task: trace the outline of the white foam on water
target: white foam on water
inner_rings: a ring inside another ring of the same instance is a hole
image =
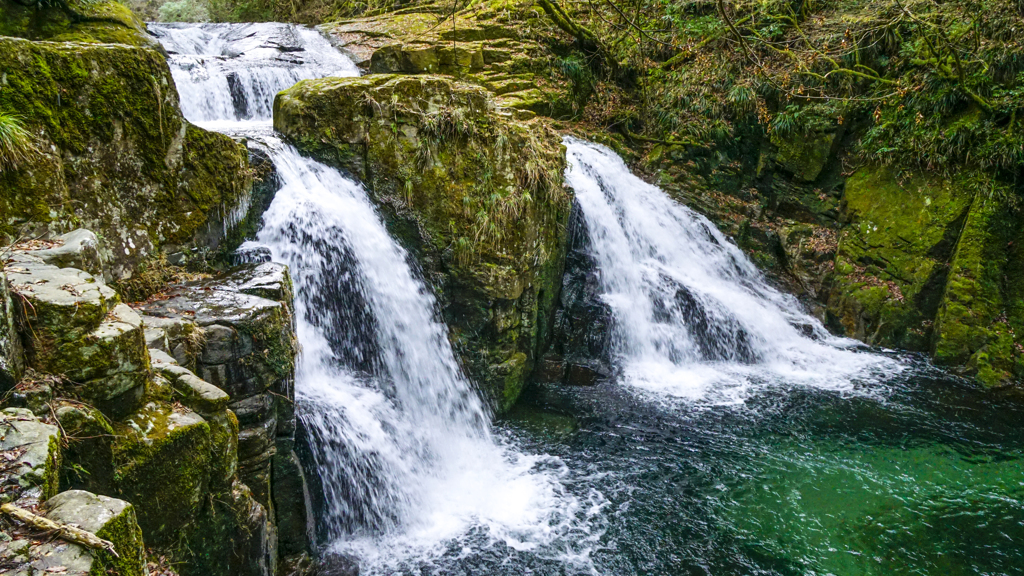
[[[271,120],[275,95],[301,80],[331,76],[358,76],[358,70],[352,61],[337,50],[316,30],[290,24],[272,23],[230,24],[151,24],[147,26],[168,52],[172,74],[180,96],[182,111],[187,119],[210,129],[217,129],[224,121]]]
[[[574,562],[584,561],[562,552],[571,535],[584,530],[591,512],[563,488],[562,478],[569,473],[558,458],[524,454],[493,434],[488,411],[458,366],[443,324],[434,318],[435,300],[410,267],[408,254],[388,234],[363,187],[333,169],[301,156],[293,147],[267,140],[282,186],[265,216],[259,242],[271,248],[274,260],[289,264],[296,283],[296,309],[302,353],[299,360],[296,388],[303,421],[313,438],[314,458],[324,485],[327,511],[325,519],[336,549],[355,553],[363,560],[365,573],[383,573],[404,562],[425,562],[471,532],[481,532],[486,543],[501,542],[515,550],[529,550]],[[380,363],[367,373],[354,370],[338,357],[325,332],[337,324],[332,308],[313,308],[308,295],[328,293],[337,280],[339,254],[351,260],[346,265],[374,319],[369,334]]]
[[[672,397],[718,404],[741,404],[751,393],[769,384],[801,385],[852,393],[864,388],[859,385],[900,370],[898,362],[858,350],[855,342],[830,335],[816,319],[805,313],[796,299],[770,287],[754,264],[705,217],[672,200],[665,192],[633,175],[619,156],[606,147],[567,136],[568,162],[566,177],[582,210],[604,300],[611,310],[613,321],[613,351],[625,381],[636,389]]]
[[[301,351],[296,366],[296,400],[322,490],[321,530],[332,549],[356,554],[363,574],[391,574],[400,566],[427,566],[456,547],[469,556],[500,544],[593,573],[588,555],[602,532],[594,526],[605,499],[591,491],[584,502],[569,492],[564,483],[570,473],[559,458],[521,453],[511,441],[493,434],[490,413],[456,361],[445,326],[436,318],[434,297],[411,268],[409,254],[391,238],[363,187],[334,169],[299,154],[274,135],[270,121],[274,95],[299,80],[327,76],[356,76],[357,68],[315,31],[287,24],[149,25],[166,49],[186,118],[205,127],[245,139],[271,157],[281,186],[265,215],[257,241],[271,251],[273,260],[288,264],[295,284],[295,314]]]

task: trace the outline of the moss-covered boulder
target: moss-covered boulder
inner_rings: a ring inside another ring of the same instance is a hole
[[[105,551],[88,550],[86,553],[92,560],[88,575],[115,573],[121,576],[144,576],[148,574],[143,533],[137,522],[134,509],[128,502],[79,490],[70,490],[56,495],[45,502],[44,511],[46,517],[57,522],[75,525],[112,543],[116,554]],[[59,572],[58,568],[42,571],[48,573]]]
[[[58,375],[70,382],[76,394],[94,403],[109,415],[117,417],[132,413],[142,398],[150,374],[148,353],[145,343],[141,318],[131,307],[119,303],[117,294],[88,273],[72,268],[59,268],[43,263],[31,252],[17,252],[7,270],[15,291],[23,303],[19,314],[22,337],[26,343],[30,367],[41,372]]]
[[[24,492],[38,489],[38,499],[44,500],[56,494],[59,490],[62,455],[59,430],[57,426],[41,422],[31,411],[21,408],[8,408],[0,412],[0,455],[6,456],[5,462],[15,461],[13,465],[6,465],[0,473],[0,501],[5,502],[16,500],[22,496]]]
[[[9,286],[6,275],[0,268],[0,391],[6,391],[17,383],[21,378],[24,367],[24,361],[21,341],[15,325],[15,312]]]
[[[28,7],[14,0],[0,0],[0,36],[9,36],[29,39],[62,42],[114,43],[153,48],[159,45],[148,33],[143,22],[124,4],[115,0],[68,0],[63,7],[51,2],[40,7],[32,3]]]
[[[936,318],[933,357],[937,364],[958,367],[987,385],[999,385],[1021,380],[1024,375],[1024,214],[1007,199],[1012,192],[1004,188],[994,187],[976,192],[959,239],[949,272],[944,296]]]
[[[502,411],[516,400],[539,350],[546,344],[561,280],[570,197],[562,185],[564,155],[559,136],[539,119],[525,121],[496,105],[486,90],[438,76],[374,75],[358,78],[305,81],[279,94],[275,103],[275,127],[302,149],[359,176],[386,214],[392,231],[417,256],[440,301],[451,334],[469,372]]]
[[[551,48],[562,40],[539,7],[502,0],[490,0],[469,5],[453,14],[445,14],[451,19],[439,27],[435,6],[415,7],[396,13],[331,22],[318,27],[325,33],[362,68],[373,73],[428,74],[446,74],[484,87],[492,92],[500,105],[550,116],[570,115],[577,111],[567,88],[569,78],[562,73],[566,67]]]
[[[973,192],[966,180],[951,181],[922,174],[900,175],[896,169],[869,166],[860,169],[848,179],[844,196],[847,225],[841,233],[828,309],[834,320],[847,334],[867,343],[927,352],[931,345],[933,322],[944,294],[951,259],[970,207]]]
[[[122,423],[115,424],[116,439],[113,448],[114,486],[120,496],[133,503],[141,526],[150,544],[174,544],[181,528],[192,522],[201,508],[209,483],[211,452],[211,432],[209,424],[200,416],[190,410],[165,402],[150,402]]]
[[[224,218],[247,193],[250,183],[247,149],[226,136],[201,130],[187,123],[181,115],[176,91],[164,56],[156,50],[119,44],[91,44],[68,42],[40,42],[0,37],[0,111],[16,112],[35,139],[35,154],[22,167],[0,173],[0,237],[17,237],[22,231],[61,233],[83,225],[97,234],[103,258],[109,263],[108,279],[126,279],[164,246],[172,252],[185,245],[216,245],[223,236]]]

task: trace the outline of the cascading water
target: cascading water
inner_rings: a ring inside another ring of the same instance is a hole
[[[149,29],[168,52],[172,74],[180,95],[183,114],[192,122],[215,129],[218,122],[228,128],[240,121],[272,121],[273,100],[276,94],[301,80],[330,76],[355,76],[359,73],[353,62],[339,52],[317,31],[293,25],[276,23],[255,23],[251,24],[150,24]]]
[[[567,180],[575,191],[587,227],[591,253],[596,262],[604,302],[613,310],[613,350],[628,382],[640,387],[687,398],[706,398],[719,402],[742,401],[751,383],[773,379],[843,390],[852,388],[855,378],[883,369],[896,370],[896,365],[874,355],[849,351],[853,342],[832,337],[817,320],[804,313],[796,300],[769,287],[754,264],[707,219],[670,199],[664,192],[631,174],[622,159],[608,148],[569,137],[564,140],[568,150]]]
[[[409,256],[390,236],[363,188],[334,169],[302,156],[274,135],[268,123],[274,94],[300,79],[327,75],[357,75],[355,67],[314,31],[283,24],[221,25],[151,25],[171,55],[171,64],[186,117],[227,133],[244,135],[272,159],[280,185],[257,239],[275,260],[288,264],[295,282],[297,331],[302,350],[296,370],[296,399],[323,494],[319,529],[330,548],[356,554],[365,573],[387,572],[465,555],[463,548],[521,550],[587,568],[586,549],[600,533],[591,531],[589,520],[600,511],[601,496],[593,492],[586,508],[561,485],[566,467],[557,458],[525,455],[493,433],[487,409],[458,366],[444,325],[435,318],[435,300],[409,264]]]

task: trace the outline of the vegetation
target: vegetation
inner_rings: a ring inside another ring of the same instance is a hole
[[[12,114],[0,113],[0,170],[16,170],[26,161],[34,149],[34,145],[31,136],[18,116]]]

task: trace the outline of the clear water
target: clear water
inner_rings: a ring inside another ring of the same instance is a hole
[[[356,71],[309,30],[279,24],[154,26],[168,50],[187,118],[247,139],[273,158],[281,183],[258,240],[290,267],[296,283],[298,329],[302,350],[297,371],[297,401],[319,487],[319,529],[327,549],[356,556],[364,574],[739,575],[1024,574],[1024,409],[1018,394],[980,390],[907,357],[871,352],[830,336],[790,298],[771,288],[745,257],[707,221],[631,175],[619,158],[603,147],[568,138],[569,180],[583,209],[605,299],[613,311],[616,380],[587,388],[535,387],[513,414],[494,423],[457,364],[432,300],[405,251],[390,238],[361,185],[283,144],[268,125],[273,94],[299,79]]]

